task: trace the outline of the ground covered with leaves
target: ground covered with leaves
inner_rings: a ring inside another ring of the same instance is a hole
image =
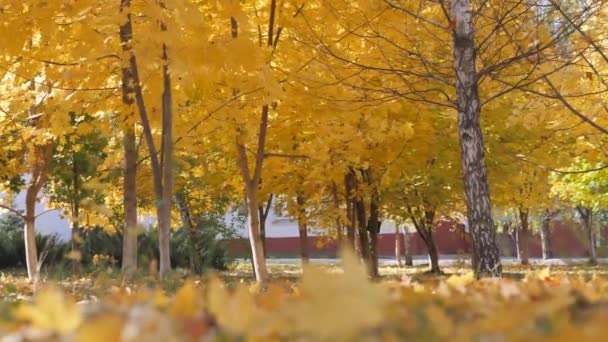
[[[476,281],[466,267],[451,266],[442,277],[425,274],[423,268],[408,268],[386,267],[382,269],[383,279],[370,282],[354,257],[345,257],[343,265],[310,267],[302,273],[299,267],[292,265],[274,265],[271,269],[276,276],[270,283],[262,287],[250,280],[248,267],[243,263],[224,273],[194,279],[177,272],[160,282],[153,277],[139,277],[128,281],[116,276],[115,271],[104,271],[85,277],[60,281],[43,280],[34,288],[25,278],[7,274],[0,276],[0,334],[8,341],[116,341],[239,341],[246,340],[261,341],[284,340],[310,341],[385,340],[389,341],[412,340],[498,341],[513,340],[599,340],[608,335],[608,280],[605,267],[565,266],[548,268],[534,267],[508,267],[505,279]]]

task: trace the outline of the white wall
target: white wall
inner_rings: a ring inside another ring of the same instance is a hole
[[[62,240],[66,241],[70,239],[71,233],[70,223],[65,219],[61,217],[62,211],[60,210],[52,210],[43,214],[36,219],[36,231],[39,233],[48,235],[55,234]],[[13,206],[15,209],[25,211],[25,191],[21,191],[14,199]],[[36,214],[42,213],[49,209],[45,204],[44,201],[36,203]],[[0,197],[4,197],[4,194],[0,194]],[[7,211],[4,209],[0,209],[2,211]]]

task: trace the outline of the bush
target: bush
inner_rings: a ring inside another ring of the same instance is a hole
[[[190,257],[192,248],[196,248],[197,257],[193,266],[193,271],[199,274],[209,269],[226,269],[230,261],[225,244],[222,240],[234,237],[234,226],[225,223],[219,216],[204,216],[199,219],[199,225],[196,230],[196,246],[192,246],[190,231],[180,228],[173,232],[170,242],[172,267],[190,269]],[[109,233],[100,227],[96,227],[82,231],[81,262],[85,268],[99,268],[102,264],[106,266],[115,265],[119,267],[122,259],[122,237],[120,233]],[[25,252],[23,232],[23,221],[21,217],[13,213],[0,214],[0,268],[25,268]],[[45,253],[44,263],[45,267],[61,268],[70,262],[66,257],[71,249],[71,243],[62,242],[56,235],[43,235],[37,234],[36,241],[39,255]],[[140,267],[147,269],[151,261],[159,259],[158,250],[158,236],[156,228],[150,228],[138,237],[138,256]],[[100,258],[106,258],[115,262],[102,263]]]
[[[26,263],[25,255],[24,234],[24,220],[13,212],[0,214],[0,268],[8,268],[25,267]],[[69,249],[68,245],[60,240],[56,235],[46,235],[36,234],[36,245],[39,255],[44,254],[43,263],[49,265],[55,265],[64,261],[66,253]]]

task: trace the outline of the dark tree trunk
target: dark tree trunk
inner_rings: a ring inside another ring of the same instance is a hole
[[[429,272],[434,273],[441,273],[441,270],[439,266],[439,253],[433,236],[434,224],[435,210],[428,209],[415,212],[411,207],[408,207],[408,212],[417,232],[425,244],[428,254],[430,266]],[[416,215],[416,213],[420,213],[421,211],[423,215]]]
[[[456,85],[459,131],[459,137],[461,149],[461,158],[465,190],[467,201],[467,215],[477,260],[474,271],[477,277],[501,277],[502,269],[493,219],[484,153],[484,143],[480,124],[481,104],[478,92],[478,83],[476,67],[476,51],[474,41],[474,33],[471,0],[453,0],[451,4],[451,13],[453,25],[453,38],[454,68],[456,75]]]
[[[337,216],[336,221],[337,244],[340,249],[342,246],[344,241],[343,232],[343,228],[340,216]],[[335,208],[336,212],[338,212],[340,207],[340,200],[338,194],[338,190],[337,186],[335,182],[332,182],[332,195]]]
[[[520,227],[518,236],[519,260],[522,265],[529,265],[529,212],[527,208],[519,208],[520,223]]]
[[[587,241],[589,260],[589,265],[597,265],[597,254],[596,249],[595,236],[593,226],[593,209],[580,206],[578,205],[577,210],[582,220],[585,234]]]
[[[357,216],[357,223],[359,236],[360,256],[367,264],[370,259],[369,242],[369,238],[367,230],[367,218],[365,204],[362,200],[357,199],[355,202],[355,208]]]
[[[541,238],[542,256],[544,260],[550,259],[554,257],[553,252],[551,240],[551,229],[550,224],[553,217],[554,213],[548,210],[546,210],[543,214],[541,223],[541,227],[540,232]]]
[[[413,259],[412,252],[411,237],[407,229],[404,229],[403,238],[404,243],[405,259],[405,266],[413,266]]]
[[[189,234],[190,240],[189,267],[191,272],[197,273],[202,271],[202,261],[198,252],[200,247],[200,243],[196,224],[193,222],[191,212],[188,203],[187,196],[183,189],[175,193],[175,202],[179,212],[183,228],[187,230]]]
[[[264,258],[267,258],[266,237],[266,224],[268,215],[272,205],[273,195],[274,194],[270,194],[265,206],[260,206],[258,209],[260,220],[260,236],[262,243],[262,247]]]
[[[436,274],[441,273],[441,271],[439,265],[439,259],[438,250],[432,234],[431,232],[427,237],[428,239],[427,247],[428,251],[430,266],[430,273],[434,273]]]
[[[345,187],[346,207],[346,215],[349,221],[346,227],[347,231],[347,237],[349,245],[355,250],[355,243],[356,217],[356,211],[353,198],[354,194],[354,176],[351,169],[349,172],[345,175],[345,179],[344,183]]]
[[[299,234],[300,252],[302,264],[308,264],[309,262],[309,253],[308,240],[307,225],[305,221],[304,220],[300,221],[300,219],[298,222]]]
[[[368,168],[365,172],[365,178],[368,185],[372,191],[370,202],[370,213],[367,226],[370,240],[369,253],[369,275],[374,278],[379,277],[378,258],[378,236],[380,232],[381,224],[379,213],[379,196],[377,191],[373,186],[375,183],[374,175],[371,168]]]

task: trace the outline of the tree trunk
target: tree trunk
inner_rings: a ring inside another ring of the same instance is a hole
[[[35,235],[36,235],[35,228],[35,208],[37,193],[32,190],[31,191],[29,186],[26,193],[26,200],[25,207],[26,211],[24,221],[25,225],[24,230],[24,236],[26,256],[26,262],[28,277],[32,281],[36,282],[38,278],[38,258]]]
[[[347,231],[347,238],[350,246],[355,250],[356,240],[355,241],[356,219],[356,212],[353,197],[354,188],[353,179],[353,174],[351,169],[346,174],[344,183],[345,187],[346,209],[346,215],[349,221],[346,227]]]
[[[161,277],[171,270],[170,247],[171,217],[173,190],[173,117],[172,94],[172,85],[169,67],[168,47],[164,41],[162,46],[163,74],[162,114],[161,166],[162,168],[162,194],[159,211],[163,217],[162,221],[159,225],[159,246],[160,268],[159,272]],[[167,28],[165,23],[161,23],[161,31],[166,31]]]
[[[151,126],[144,99],[142,87],[138,72],[137,60],[132,50],[131,43],[133,38],[132,17],[130,13],[130,0],[121,0],[120,12],[127,12],[127,20],[120,28],[120,39],[123,50],[129,57],[128,72],[132,80],[133,91],[140,116],[145,139],[148,147],[152,169],[154,190],[156,202],[156,211],[159,229],[160,274],[161,278],[170,268],[170,255],[168,235],[170,231],[172,176],[172,170],[165,170],[167,174],[163,178],[163,166],[172,164],[172,132],[162,132],[162,145],[161,150],[165,159],[164,162],[159,161],[158,153],[152,132]],[[171,119],[167,114],[172,113],[171,104],[170,81],[167,68],[163,68],[163,94],[162,98],[163,106],[163,128],[172,128]],[[163,49],[163,58],[165,58],[166,49]],[[163,184],[165,180],[169,180],[168,184]],[[169,188],[164,190],[165,185]]]
[[[297,212],[298,226],[300,241],[300,252],[303,266],[304,265],[309,263],[308,233],[307,235],[307,220],[305,208],[305,202],[304,198],[299,194],[296,198],[297,208]]]
[[[341,248],[343,243],[343,230],[341,220],[339,215],[337,215],[336,219],[336,223],[337,243],[338,247]],[[333,200],[336,212],[339,212],[340,206],[340,201],[338,195],[338,191],[337,186],[335,182],[332,182],[332,192]]]
[[[512,238],[514,245],[515,253],[517,260],[521,260],[521,255],[520,240],[521,230],[518,224],[513,228]]]
[[[378,236],[380,232],[381,224],[379,216],[379,196],[376,188],[373,186],[375,182],[374,175],[371,168],[368,168],[365,172],[365,177],[367,184],[372,191],[370,202],[370,212],[367,227],[370,239],[369,254],[369,275],[373,278],[379,277],[379,266],[378,268],[379,259],[377,247],[378,243]]]
[[[250,191],[248,198],[249,215],[248,216],[248,231],[251,249],[252,251],[252,258],[254,266],[254,271],[257,282],[266,282],[268,279],[268,275],[263,249],[263,244],[260,233],[260,221],[259,219],[257,195],[254,191]]]
[[[550,225],[553,215],[553,213],[547,210],[543,214],[541,224],[540,234],[541,238],[542,256],[544,260],[550,259],[554,257],[553,252],[551,240],[551,229]]]
[[[399,268],[403,267],[402,260],[402,248],[403,240],[401,235],[399,226],[397,225],[396,224],[395,237],[395,259]]]
[[[373,278],[379,277],[379,264],[378,247],[377,249],[378,243],[378,237],[381,225],[381,222],[376,219],[372,221],[370,220],[369,232],[370,238],[370,266],[369,275]]]
[[[404,243],[405,259],[405,266],[413,266],[413,259],[412,252],[411,237],[408,232],[407,229],[404,229],[403,239]]]
[[[192,273],[197,273],[202,271],[202,260],[199,260],[200,256],[198,252],[200,244],[198,236],[197,227],[193,222],[186,194],[183,189],[175,193],[175,202],[179,212],[183,228],[188,231],[190,239],[189,268]]]
[[[363,200],[357,199],[355,202],[355,207],[357,218],[357,222],[359,238],[359,249],[361,259],[365,262],[369,269],[370,266],[369,261],[370,263],[369,236],[367,230],[367,221],[365,204]]]
[[[529,222],[528,218],[529,214],[529,210],[526,208],[519,208],[520,224],[520,230],[518,236],[519,237],[518,242],[519,251],[520,259],[520,263],[523,265],[529,265]]]
[[[125,121],[123,142],[125,165],[123,183],[123,199],[125,222],[122,236],[123,240],[122,270],[124,274],[130,275],[136,271],[138,266],[137,253],[137,190],[136,184],[137,170],[137,149],[136,136],[134,126],[134,112],[131,110]],[[122,98],[123,104],[129,108],[133,107],[135,93],[134,84],[135,81],[131,66],[124,65],[121,70],[122,74],[121,86],[122,84]],[[132,30],[130,14],[129,12],[128,19],[124,24],[120,26],[120,36],[123,52],[130,53],[130,46],[128,45],[132,38]],[[120,10],[121,14],[129,9],[130,4],[130,0],[121,0]]]
[[[593,209],[580,206],[577,206],[577,210],[582,220],[585,233],[587,240],[589,259],[589,265],[597,265],[597,256],[595,242],[595,236],[593,228]]]
[[[137,269],[138,260],[137,259],[137,202],[136,191],[137,163],[137,149],[135,132],[131,123],[124,131],[124,151],[125,165],[123,183],[123,188],[124,216],[125,222],[122,235],[123,241],[122,268],[122,272],[127,275],[133,274]]]
[[[35,146],[32,158],[32,174],[26,190],[25,207],[26,211],[24,217],[24,236],[26,259],[26,265],[29,279],[37,283],[38,278],[40,265],[39,266],[36,244],[35,222],[36,218],[36,203],[38,194],[46,181],[48,173],[48,164],[52,156],[53,146],[52,142],[44,146]]]
[[[467,216],[471,231],[477,262],[474,270],[477,278],[484,277],[501,277],[502,269],[493,219],[484,153],[484,143],[480,124],[481,104],[478,92],[478,82],[476,68],[476,54],[474,42],[474,33],[471,4],[471,0],[453,0],[451,4],[451,11],[453,26],[454,67],[456,75],[456,86],[460,145],[464,184],[467,201]]]
[[[266,237],[266,224],[268,215],[272,205],[273,195],[274,194],[270,194],[265,206],[261,206],[258,208],[260,220],[260,235],[262,243],[263,251],[264,258],[267,258]]]
[[[434,273],[440,273],[438,250],[433,236],[435,209],[420,209],[415,212],[409,205],[407,208],[410,219],[412,221],[417,232],[425,244],[428,254],[430,267],[429,272]]]
[[[74,275],[78,274],[80,270],[80,262],[82,254],[81,247],[81,241],[82,237],[79,224],[80,190],[80,176],[79,167],[75,156],[75,152],[73,152],[72,159],[73,192],[72,215],[72,249],[73,257],[71,262],[72,264],[72,271]]]
[[[438,274],[442,272],[441,271],[439,265],[439,259],[438,250],[431,231],[426,238],[428,239],[427,246],[430,265],[430,273]]]
[[[239,128],[237,132],[236,144],[238,152],[238,159],[242,177],[244,182],[247,197],[249,238],[252,252],[252,256],[256,280],[263,283],[267,281],[269,277],[263,252],[263,245],[260,232],[260,223],[258,193],[258,188],[261,178],[265,149],[266,137],[268,125],[268,119],[269,105],[263,105],[262,110],[258,138],[258,146],[255,156],[256,158],[254,172],[250,172],[246,147],[242,141],[243,137]]]
[[[258,215],[260,218],[260,237],[262,245],[262,251],[264,258],[267,258],[266,241],[266,221],[263,212],[263,207],[259,207],[261,208],[258,208]]]

